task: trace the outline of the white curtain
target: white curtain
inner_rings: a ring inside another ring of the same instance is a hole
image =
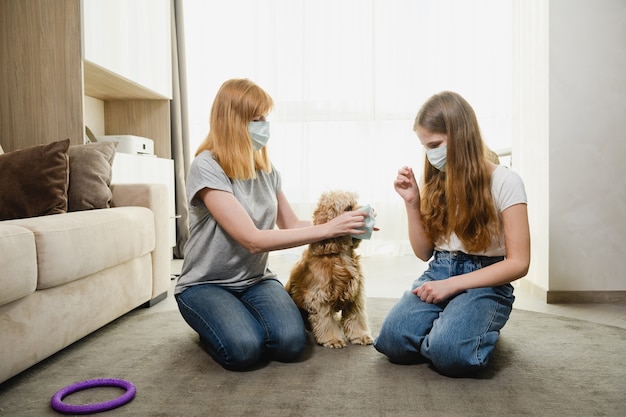
[[[509,148],[511,139],[512,26],[511,0],[235,0],[227,1],[185,0],[185,37],[187,45],[187,60],[191,149],[195,150],[207,133],[211,104],[219,86],[229,78],[249,78],[267,91],[277,104],[269,118],[271,138],[268,146],[273,163],[282,174],[284,191],[301,218],[310,218],[320,193],[332,189],[344,189],[358,192],[362,204],[370,204],[376,209],[379,232],[359,247],[363,255],[383,254],[400,255],[410,253],[403,202],[392,188],[398,167],[410,164],[418,174],[422,171],[424,155],[418,140],[412,130],[413,119],[421,104],[433,94],[443,90],[457,91],[469,101],[477,113],[485,141],[494,150]]]

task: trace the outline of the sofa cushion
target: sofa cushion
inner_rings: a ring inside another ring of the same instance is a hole
[[[67,139],[43,145],[38,145],[10,152],[0,155],[0,216],[0,220],[12,219],[63,213],[67,211],[67,194],[69,167],[67,152],[70,141]]]
[[[80,145],[70,146],[68,151],[70,168],[68,195],[68,211],[78,211],[110,207],[112,196],[110,185],[112,174],[111,168],[115,153],[117,142],[99,142]]]
[[[35,291],[37,283],[37,259],[35,241],[33,233],[24,228],[13,225],[6,224],[0,223],[0,306],[28,295]]]
[[[115,208],[74,212],[53,216],[15,220],[5,222],[26,228],[34,232],[37,249],[37,267],[39,272],[37,290],[58,286],[106,269],[151,252],[155,247],[155,234],[154,217],[151,210],[143,207],[119,207]]]

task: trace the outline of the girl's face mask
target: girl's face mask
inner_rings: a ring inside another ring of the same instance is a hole
[[[257,151],[263,148],[267,143],[269,139],[269,122],[265,121],[254,121],[248,123],[248,131],[250,135],[254,151]]]
[[[430,149],[426,148],[426,154],[427,158],[431,164],[437,169],[445,172],[445,168],[447,152],[447,146],[448,145],[444,144],[436,148]]]

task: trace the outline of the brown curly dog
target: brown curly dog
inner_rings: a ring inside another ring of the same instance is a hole
[[[294,266],[285,287],[308,322],[316,342],[328,348],[342,348],[346,346],[346,338],[350,343],[365,345],[373,343],[368,323],[365,306],[364,278],[361,269],[359,255],[355,253],[355,249],[360,244],[360,240],[349,236],[343,236],[310,244],[303,253],[301,258]],[[342,191],[330,191],[321,195],[313,215],[313,224],[321,224],[327,222],[344,212],[358,209],[357,197],[355,193]]]

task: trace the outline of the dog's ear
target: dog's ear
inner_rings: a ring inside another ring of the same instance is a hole
[[[354,210],[357,206],[356,193],[345,191],[340,191],[336,190],[334,191],[326,192],[321,195],[319,199],[315,210],[313,214],[313,224],[323,224],[335,218],[345,212]]]
[[[328,255],[337,254],[351,250],[353,247],[352,240],[354,239],[349,236],[343,236],[338,238],[328,239],[311,244],[309,247],[310,252],[314,255]]]
[[[318,204],[313,214],[313,224],[317,225],[326,223],[330,220],[338,216],[342,212],[338,212],[334,204]]]

